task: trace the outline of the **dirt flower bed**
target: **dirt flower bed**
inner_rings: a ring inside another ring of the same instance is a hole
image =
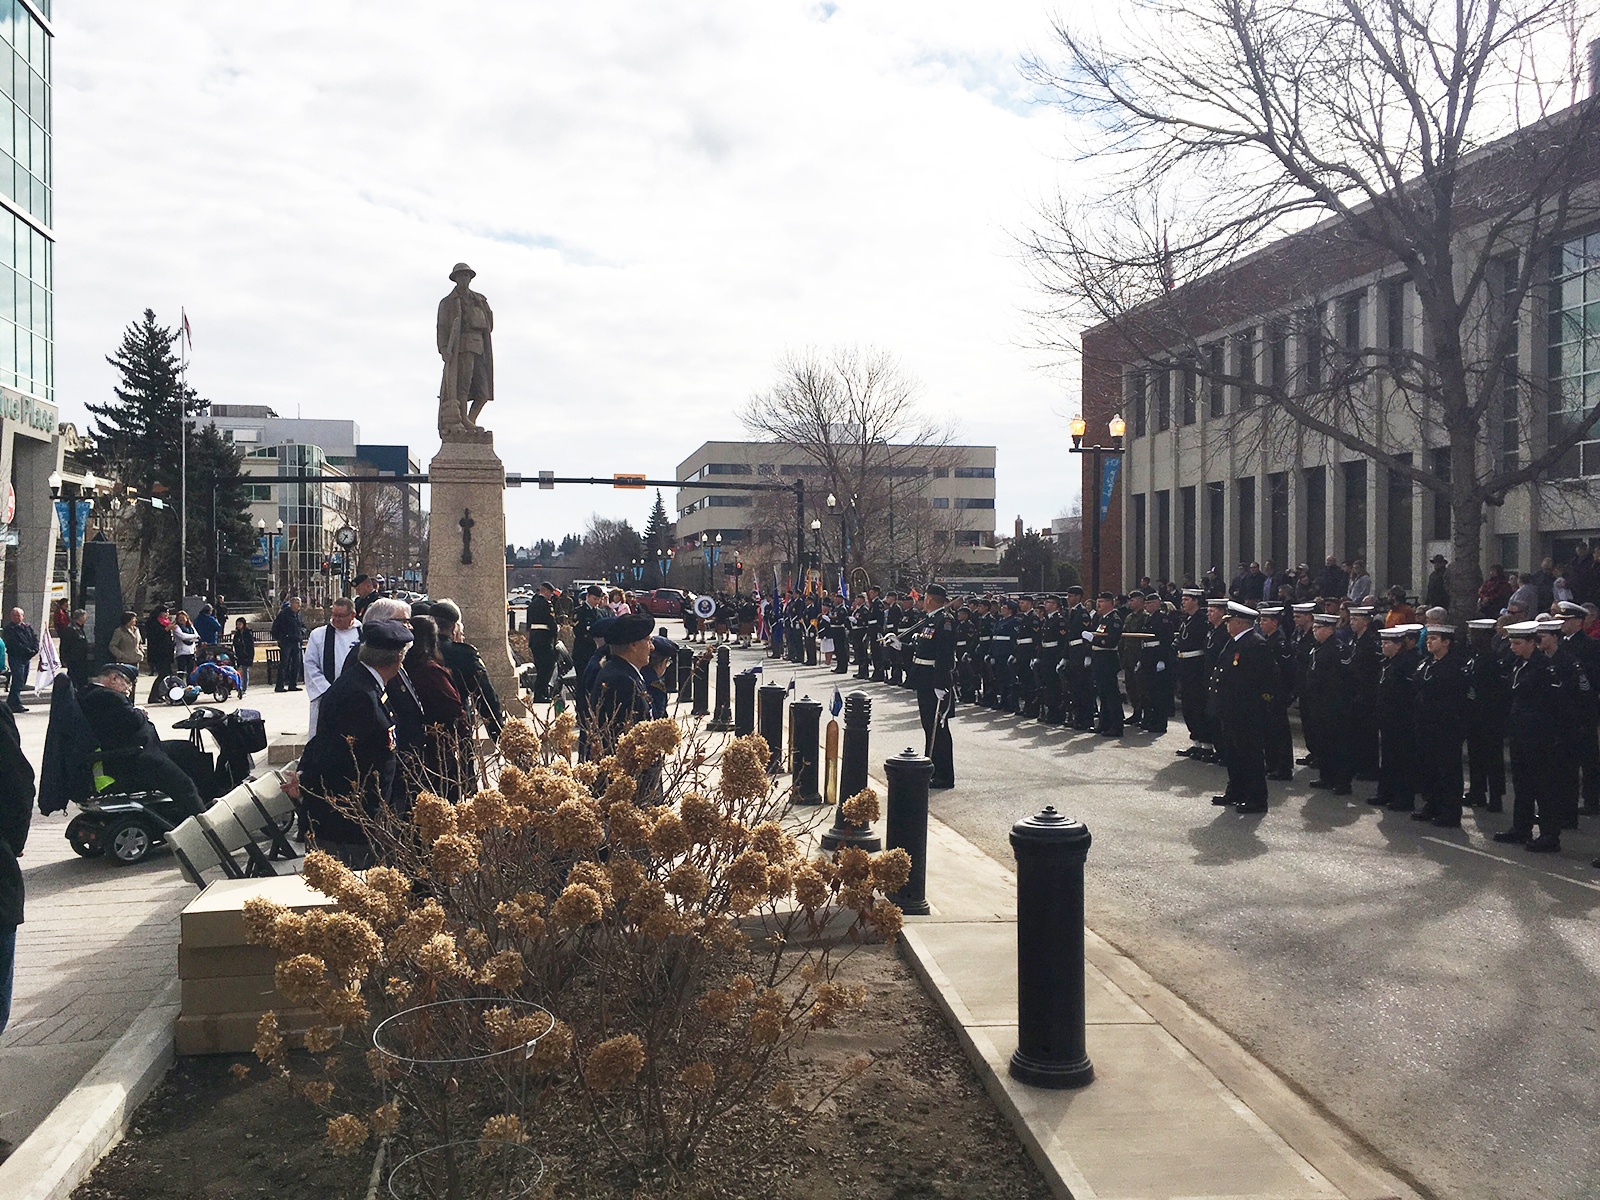
[[[868,1001],[845,1029],[818,1031],[796,1055],[797,1075],[833,1079],[844,1064],[866,1053],[874,1063],[805,1122],[771,1109],[756,1109],[720,1129],[699,1159],[700,1171],[690,1184],[635,1187],[571,1170],[591,1156],[593,1135],[579,1125],[535,1130],[538,1147],[555,1175],[582,1181],[546,1195],[581,1200],[913,1200],[966,1197],[1047,1200],[1049,1190],[990,1101],[949,1030],[893,948],[865,945],[850,958],[851,977],[868,989]],[[361,1200],[371,1174],[372,1156],[337,1157],[325,1146],[323,1120],[313,1107],[287,1100],[285,1090],[250,1058],[185,1058],[137,1114],[128,1135],[74,1194],[74,1200],[228,1200],[265,1196],[313,1200]],[[242,1084],[229,1071],[236,1063],[253,1067]]]

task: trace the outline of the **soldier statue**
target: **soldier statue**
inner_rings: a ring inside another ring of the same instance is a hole
[[[437,344],[444,364],[440,395],[438,427],[441,438],[481,431],[476,421],[484,406],[493,399],[492,312],[484,296],[469,289],[475,273],[466,263],[457,263],[449,275],[456,286],[438,305]]]

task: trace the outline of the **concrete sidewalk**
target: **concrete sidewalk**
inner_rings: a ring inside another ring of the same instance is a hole
[[[1092,1085],[1075,1091],[1053,1091],[1020,1085],[1006,1071],[1017,1040],[1016,879],[1012,872],[942,823],[930,819],[927,889],[932,915],[905,920],[904,952],[953,1026],[992,1095],[1060,1195],[1075,1200],[1380,1200],[1418,1195],[1230,1038],[1092,932],[1087,933],[1086,989],[1088,1051],[1097,1075]]]

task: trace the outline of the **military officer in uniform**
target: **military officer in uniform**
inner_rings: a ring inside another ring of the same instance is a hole
[[[1131,637],[1145,632],[1148,619],[1145,609],[1145,594],[1135,588],[1128,593],[1127,611],[1123,617],[1123,637],[1119,646],[1119,654],[1128,704],[1132,711],[1127,719],[1136,725],[1142,725],[1145,712],[1145,681],[1138,669],[1144,638],[1137,636]]]
[[[1230,640],[1226,628],[1229,600],[1225,597],[1208,597],[1206,614],[1209,627],[1206,646],[1207,690],[1206,715],[1206,751],[1201,754],[1191,755],[1192,759],[1210,762],[1221,762],[1221,748],[1219,727],[1220,715],[1220,666],[1222,655]]]
[[[1144,631],[1148,636],[1142,642],[1136,667],[1145,700],[1141,724],[1144,729],[1158,735],[1165,735],[1173,709],[1174,673],[1172,658],[1176,627],[1170,608],[1152,593],[1146,602],[1146,623]]]
[[[1571,658],[1587,685],[1580,695],[1581,724],[1574,734],[1577,759],[1580,775],[1580,812],[1589,815],[1600,813],[1600,702],[1600,642],[1583,631],[1588,615],[1583,606],[1571,601],[1559,601],[1553,606],[1562,623],[1561,646]]]
[[[1091,634],[1092,673],[1098,704],[1099,719],[1098,734],[1103,737],[1122,737],[1125,718],[1119,680],[1119,655],[1123,625],[1122,618],[1115,608],[1115,595],[1105,590],[1097,598],[1097,614]]]
[[[1207,669],[1206,651],[1209,629],[1203,609],[1205,597],[1202,588],[1183,589],[1180,602],[1181,614],[1174,643],[1178,694],[1190,740],[1190,745],[1176,751],[1176,755],[1203,757],[1202,753],[1208,744],[1206,718]]]
[[[1040,620],[1038,654],[1035,664],[1036,684],[1040,694],[1039,716],[1044,723],[1057,725],[1064,723],[1063,683],[1060,668],[1063,658],[1063,647],[1067,639],[1067,620],[1058,595],[1046,595],[1043,600],[1044,613]]]
[[[535,664],[536,674],[533,698],[536,703],[548,702],[551,676],[556,665],[556,619],[552,602],[555,592],[554,586],[547,580],[539,584],[537,594],[530,599],[527,606],[527,636],[530,654]]]
[[[1083,589],[1074,584],[1068,590],[1068,595],[1067,678],[1073,709],[1073,727],[1081,731],[1093,732],[1097,703],[1091,644],[1094,616],[1087,606]]]
[[[1505,749],[1508,716],[1511,704],[1509,655],[1495,647],[1496,619],[1488,618],[1469,621],[1469,635],[1472,651],[1466,667],[1468,715],[1467,726],[1468,790],[1464,802],[1473,807],[1484,807],[1491,812],[1502,812],[1506,786]]]
[[[1335,634],[1339,618],[1336,614],[1314,613],[1313,635],[1315,644],[1309,665],[1303,711],[1316,730],[1318,777],[1308,785],[1316,789],[1329,789],[1336,795],[1350,795],[1353,770],[1350,755],[1350,726],[1353,721],[1371,720],[1371,712],[1353,714],[1353,694],[1342,654]]]
[[[1580,759],[1579,734],[1592,703],[1588,694],[1589,682],[1564,644],[1560,617],[1550,617],[1539,621],[1539,650],[1551,660],[1563,698],[1565,717],[1556,727],[1549,748],[1552,776],[1551,787],[1555,800],[1556,831],[1577,828],[1580,785]],[[1557,849],[1539,843],[1540,838],[1528,843],[1531,850]]]
[[[1298,602],[1292,606],[1294,616],[1293,631],[1290,639],[1295,663],[1295,694],[1299,699],[1302,733],[1306,746],[1306,754],[1296,760],[1299,765],[1318,766],[1314,721],[1308,715],[1305,699],[1307,682],[1312,656],[1317,644],[1313,631],[1316,602]]]
[[[652,718],[651,698],[643,671],[648,666],[653,646],[652,639],[653,619],[646,614],[629,614],[614,619],[606,630],[607,655],[593,682],[591,700],[597,743],[591,756],[598,759],[612,752],[623,735],[635,724]]]
[[[859,594],[854,599],[850,617],[850,637],[852,654],[856,663],[855,680],[867,680],[870,674],[870,632],[871,611],[869,599]]]
[[[1355,713],[1370,715],[1356,722],[1350,744],[1352,761],[1355,777],[1375,781],[1378,767],[1378,737],[1376,725],[1369,717],[1376,707],[1378,686],[1382,668],[1382,656],[1371,607],[1356,606],[1349,609],[1350,624],[1353,640],[1345,657],[1346,667],[1350,677]]]
[[[1256,627],[1257,612],[1244,604],[1228,602],[1226,628],[1228,642],[1219,660],[1217,693],[1220,716],[1220,751],[1229,777],[1224,794],[1213,798],[1213,805],[1232,805],[1239,813],[1265,813],[1268,809],[1264,731],[1268,712],[1273,704],[1279,676],[1266,642]]]
[[[1260,631],[1267,645],[1276,676],[1273,700],[1266,713],[1265,752],[1267,778],[1276,781],[1292,781],[1294,772],[1294,752],[1288,710],[1294,698],[1295,668],[1293,652],[1283,631],[1283,609],[1278,606],[1264,606],[1259,609]]]
[[[1511,702],[1508,727],[1513,799],[1511,828],[1493,835],[1494,842],[1505,844],[1523,843],[1536,852],[1559,851],[1564,818],[1554,789],[1556,752],[1554,744],[1559,738],[1561,724],[1572,719],[1573,704],[1550,656],[1539,652],[1540,621],[1509,623],[1503,631],[1516,662],[1511,675]]]
[[[1384,658],[1375,717],[1380,739],[1379,787],[1367,803],[1396,811],[1411,812],[1414,808],[1417,781],[1415,707],[1415,678],[1417,664],[1407,636],[1411,631],[1409,626],[1396,626],[1380,630],[1380,650]]]
[[[1018,623],[1017,616],[1018,604],[1010,598],[1000,601],[1000,616],[995,625],[991,641],[991,659],[995,684],[993,707],[1002,711],[1015,711],[1014,646]]]
[[[574,673],[580,682],[596,648],[593,633],[594,624],[603,617],[609,617],[613,614],[604,604],[605,591],[597,585],[589,585],[574,617],[572,659]]]
[[[1039,618],[1034,609],[1034,598],[1030,595],[1018,596],[1017,632],[1014,642],[1013,673],[1016,696],[1014,710],[1027,717],[1037,716],[1038,705],[1034,669]]]
[[[929,585],[923,601],[926,615],[911,640],[911,682],[916,691],[919,715],[925,736],[925,752],[933,764],[929,788],[946,789],[955,787],[952,741],[949,726],[955,703],[954,678],[955,621],[949,610],[947,590],[937,583]]]
[[[974,651],[978,634],[970,606],[963,605],[957,609],[956,622],[955,660],[956,664],[955,680],[958,700],[968,704],[975,704],[977,674],[974,663]]]
[[[1462,669],[1462,656],[1451,652],[1455,628],[1445,625],[1428,625],[1426,632],[1426,656],[1415,672],[1418,761],[1423,807],[1412,814],[1413,819],[1430,821],[1439,827],[1459,827],[1462,807],[1462,746],[1466,731],[1467,707],[1467,685]]]

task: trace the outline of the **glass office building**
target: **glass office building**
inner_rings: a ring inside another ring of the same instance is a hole
[[[53,270],[51,126],[51,65],[53,33],[49,24],[51,0],[0,0],[0,161],[0,384],[53,403]]]

